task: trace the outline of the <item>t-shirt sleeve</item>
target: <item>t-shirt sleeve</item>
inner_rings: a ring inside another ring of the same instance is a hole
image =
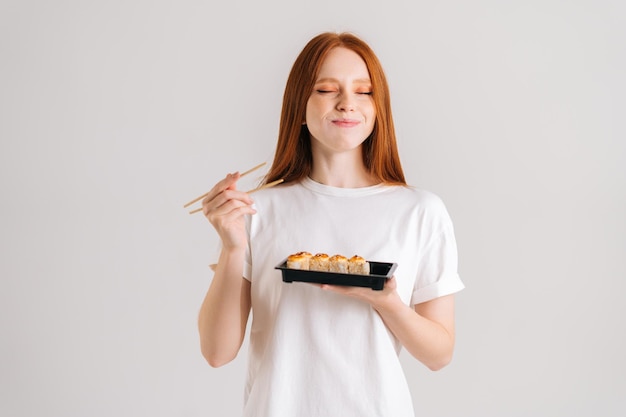
[[[462,282],[458,273],[458,257],[456,241],[452,225],[446,212],[443,217],[442,229],[427,243],[419,257],[417,273],[410,304],[415,305],[443,296],[455,293],[463,289],[464,285]]]

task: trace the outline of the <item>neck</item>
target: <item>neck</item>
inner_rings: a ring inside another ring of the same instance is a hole
[[[375,185],[379,183],[367,170],[363,162],[360,148],[354,152],[350,152],[328,155],[314,155],[312,169],[310,174],[310,178],[315,181],[322,184],[342,188],[360,188]]]

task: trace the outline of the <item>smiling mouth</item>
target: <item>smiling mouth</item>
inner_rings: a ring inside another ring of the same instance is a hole
[[[350,119],[337,119],[332,121],[333,124],[339,127],[352,127],[357,126],[360,122],[356,120]]]

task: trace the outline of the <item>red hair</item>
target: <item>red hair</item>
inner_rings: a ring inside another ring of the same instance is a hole
[[[330,49],[341,47],[352,50],[363,59],[368,69],[372,86],[372,97],[376,113],[373,131],[362,145],[363,159],[365,166],[369,173],[383,183],[406,185],[398,153],[394,126],[392,117],[389,90],[382,66],[373,51],[364,41],[349,33],[337,33],[327,32],[318,35],[309,41],[295,61],[288,77],[284,93],[277,145],[273,163],[264,180],[267,183],[280,179],[288,182],[301,180],[310,174],[312,167],[312,152],[308,128],[302,124],[305,119],[307,102],[312,92],[321,66]]]

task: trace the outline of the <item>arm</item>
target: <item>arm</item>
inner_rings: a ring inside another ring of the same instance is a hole
[[[212,367],[219,367],[233,360],[236,356],[243,342],[251,305],[250,282],[242,277],[243,255],[222,251],[214,276],[200,309],[198,324],[202,354]]]
[[[244,215],[256,213],[251,206],[253,202],[248,195],[235,189],[235,184],[239,177],[239,173],[228,176],[217,184],[203,201],[203,212],[220,236],[222,243],[222,249],[213,279],[201,306],[198,319],[198,327],[202,354],[210,365],[214,367],[222,366],[235,358],[242,344],[251,306],[250,282],[243,278],[243,267],[247,240]]]
[[[431,300],[417,305],[412,309],[404,303],[397,296],[397,300],[388,302],[375,307],[388,327],[399,340],[409,353],[426,365],[430,370],[439,370],[448,364],[452,358],[455,342],[454,319],[454,295],[449,295]]]
[[[373,291],[368,288],[343,287],[323,285],[322,288],[330,289],[369,302],[382,318],[386,325],[399,340],[409,353],[432,370],[438,370],[444,367],[451,361],[455,343],[454,324],[454,296],[450,295],[434,299],[430,301],[416,305],[414,309],[406,305],[400,298],[396,291],[396,281],[394,277],[385,283],[385,288],[381,291]]]

